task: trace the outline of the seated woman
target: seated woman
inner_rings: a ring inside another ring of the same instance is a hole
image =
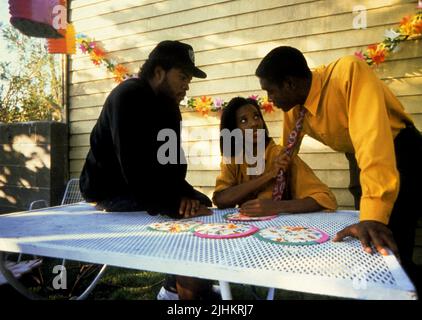
[[[284,148],[276,144],[270,136],[258,104],[254,99],[238,97],[232,99],[224,109],[221,119],[220,130],[227,129],[231,132],[239,127],[245,138],[240,152],[223,146],[223,137],[220,138],[220,148],[223,159],[229,159],[228,163],[221,162],[221,172],[216,181],[216,185],[212,200],[219,209],[240,206],[240,213],[251,216],[263,216],[281,213],[311,212],[325,210],[335,210],[337,206],[335,197],[326,185],[320,181],[310,168],[296,155],[290,158],[283,153]],[[252,166],[248,166],[245,152],[247,143],[253,146],[254,157],[264,157],[261,162],[266,164],[263,171],[260,175],[248,175]],[[287,185],[282,201],[272,200],[275,179],[280,169],[287,173]],[[259,143],[265,143],[265,152],[257,153]],[[258,133],[258,129],[266,130],[264,135]],[[245,133],[247,129],[252,129],[253,134]]]

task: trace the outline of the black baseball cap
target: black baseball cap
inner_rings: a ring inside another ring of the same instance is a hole
[[[166,60],[174,63],[175,66],[179,66],[184,69],[190,72],[194,77],[201,78],[206,78],[207,74],[195,66],[195,60],[193,48],[188,44],[177,41],[166,40],[159,43],[150,53],[148,58],[152,60]]]

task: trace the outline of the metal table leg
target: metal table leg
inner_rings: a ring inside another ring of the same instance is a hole
[[[225,281],[219,281],[220,288],[221,292],[222,300],[232,300],[232,296],[229,283]]]

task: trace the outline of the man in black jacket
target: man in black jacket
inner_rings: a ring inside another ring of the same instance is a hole
[[[180,139],[181,114],[179,108],[179,103],[185,96],[192,77],[205,78],[206,74],[195,66],[192,46],[176,41],[162,41],[153,50],[139,72],[138,78],[129,79],[118,85],[107,98],[98,120],[91,133],[90,140],[90,149],[80,177],[80,189],[86,201],[96,203],[97,209],[108,211],[146,211],[151,214],[163,214],[176,218],[182,218],[212,214],[207,207],[212,206],[210,199],[196,190],[185,180],[187,167]],[[168,299],[170,290],[183,299],[208,299],[212,293],[210,281],[194,278],[178,276],[176,278],[167,276],[165,285],[160,292],[161,299]],[[171,154],[177,153],[177,157],[168,163],[165,155],[161,151],[165,144],[171,144]],[[162,141],[158,133],[173,132],[177,141]],[[164,291],[166,297],[161,296]]]
[[[187,167],[183,151],[180,145],[180,126],[181,118],[179,104],[185,95],[192,77],[206,78],[206,74],[195,66],[193,49],[189,45],[176,41],[163,41],[153,50],[139,72],[139,77],[127,80],[117,86],[107,98],[98,120],[91,133],[90,140],[90,149],[80,177],[80,189],[85,199],[90,202],[96,202],[98,209],[109,211],[138,211],[145,210],[152,214],[164,214],[174,217],[187,217],[211,213],[205,206],[212,206],[211,201],[203,194],[195,190],[185,179]],[[157,139],[159,133],[163,129],[173,131],[177,139],[171,146],[177,153],[177,162],[165,163],[165,159],[160,159],[160,147],[167,142]]]

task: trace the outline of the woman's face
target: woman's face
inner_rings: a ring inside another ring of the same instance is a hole
[[[256,144],[258,140],[258,129],[264,130],[264,122],[255,106],[251,104],[247,104],[237,109],[236,114],[236,124],[239,129],[241,129],[246,141],[249,141],[250,134],[245,134],[245,129],[251,129],[253,133],[252,135],[253,143]],[[265,137],[265,133],[263,136]]]

